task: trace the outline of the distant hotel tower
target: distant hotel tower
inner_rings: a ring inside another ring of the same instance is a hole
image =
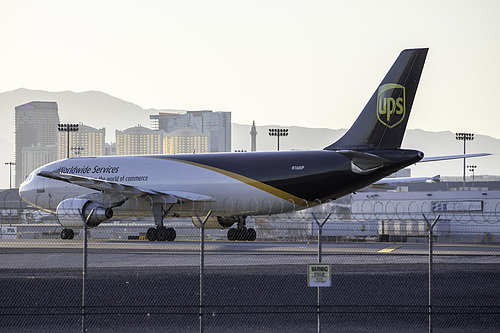
[[[70,157],[93,156],[101,156],[105,155],[105,128],[97,129],[79,123],[78,131],[73,131],[69,133],[70,141],[69,139],[70,150],[69,148]],[[63,159],[67,157],[68,146],[67,137],[68,139],[67,132],[60,131],[58,134],[58,159]]]
[[[258,133],[256,129],[255,122],[255,120],[254,120],[252,125],[250,133],[251,135],[251,150],[252,152],[256,151],[256,137]]]
[[[199,153],[206,153],[210,151],[208,151],[210,136],[187,128],[184,128],[167,134],[165,135],[163,152],[166,154]]]
[[[58,134],[57,126],[59,123],[58,106],[56,102],[47,102],[33,101],[28,103],[15,107],[15,160],[16,164],[15,169],[15,187],[19,187],[26,177],[36,168],[54,160],[55,156]]]
[[[163,147],[164,131],[156,131],[140,126],[135,126],[127,129],[123,131],[115,130],[116,142],[116,155],[131,155],[154,154],[163,154]]]
[[[162,131],[168,134],[175,132],[173,131],[188,129],[198,132],[204,138],[208,137],[208,152],[231,152],[231,112],[213,112],[209,110],[195,111],[173,111],[168,113],[161,112],[157,115],[150,115],[153,129]]]

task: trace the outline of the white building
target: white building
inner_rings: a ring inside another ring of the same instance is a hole
[[[209,110],[195,111],[176,111],[172,110],[172,112],[162,112],[157,115],[150,115],[153,129],[163,131],[169,133],[186,128],[196,131],[210,137],[208,152],[231,152],[231,112],[213,112]]]
[[[163,154],[173,154],[194,153],[192,152],[201,153],[205,153],[209,152],[209,147],[210,135],[201,133],[187,128],[184,128],[167,134],[165,135],[163,147]]]

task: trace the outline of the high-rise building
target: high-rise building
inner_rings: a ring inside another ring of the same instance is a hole
[[[41,166],[54,161],[57,160],[57,145],[49,145],[45,146],[37,145],[38,146],[24,147],[22,149],[22,174],[29,175],[32,171]]]
[[[92,156],[101,156],[105,155],[105,128],[97,129],[81,124],[78,127],[78,131],[73,131],[67,132],[63,131],[58,132],[58,159],[66,158],[68,153],[68,134],[69,132],[69,157]]]
[[[165,135],[164,142],[163,150],[164,154],[168,154],[197,153],[204,153],[208,152],[208,148],[210,136],[187,128],[184,128],[167,134]]]
[[[116,130],[116,155],[131,155],[154,154],[163,154],[163,145],[164,131],[154,131],[139,125],[139,126],[129,128],[123,131]]]
[[[187,111],[183,112],[175,111],[168,113],[161,112],[157,115],[150,115],[154,130],[161,130],[167,133],[171,133],[177,130],[181,130],[187,128],[210,136],[209,148],[209,152],[231,152],[231,112],[213,112],[209,110],[203,110],[201,111]]]
[[[28,147],[26,155],[31,147],[57,146],[57,126],[59,122],[58,107],[56,102],[49,102],[33,101],[28,103],[15,107],[15,158],[16,162],[15,173],[15,185],[17,188],[32,171],[43,164],[35,165],[38,163],[30,163],[30,167],[23,167],[23,148]],[[37,151],[38,158],[33,159],[25,155],[26,158],[32,161],[37,160],[41,160],[39,155],[41,151]],[[51,159],[49,155],[46,160]],[[45,149],[40,148],[42,152]],[[46,152],[50,154],[48,149]],[[32,150],[33,154],[36,151]]]
[[[250,133],[251,135],[251,150],[252,152],[256,151],[256,137],[258,133],[256,129],[255,122],[255,120],[254,120],[252,125]]]

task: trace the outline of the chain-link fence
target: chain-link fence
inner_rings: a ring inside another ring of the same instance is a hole
[[[317,202],[306,210],[298,203],[290,203],[296,210],[274,215],[276,210],[288,208],[282,203],[259,203],[228,198],[223,206],[210,204],[170,210],[163,224],[176,230],[175,242],[147,241],[147,230],[155,227],[153,213],[143,216],[140,206],[116,211],[113,219],[87,231],[87,240],[82,229],[74,229],[74,240],[60,240],[61,227],[51,215],[25,208],[13,223],[3,224],[0,257],[0,328],[2,332],[197,332],[240,332],[421,331],[497,331],[500,327],[500,292],[498,286],[500,275],[500,204],[489,198],[462,200],[387,198],[364,194],[326,203]],[[255,229],[256,241],[228,241],[228,229],[200,229],[194,226],[218,222],[205,218],[231,215],[231,209],[240,212],[247,206],[245,224],[234,218],[232,229]],[[309,287],[307,264],[319,262],[324,263],[331,267],[331,287]],[[434,229],[429,229],[426,220],[431,222],[439,216]],[[429,256],[429,240],[433,241],[433,257]],[[266,209],[274,214],[256,215]]]

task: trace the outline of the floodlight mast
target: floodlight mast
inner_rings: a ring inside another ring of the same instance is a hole
[[[67,123],[69,124],[58,124],[58,131],[63,132],[67,132],[67,158],[69,158],[70,142],[70,132],[75,132],[79,130],[79,124],[71,124]]]
[[[466,141],[470,141],[474,140],[474,134],[472,133],[466,133],[462,132],[460,133],[456,133],[456,140],[460,140],[464,142],[464,146],[463,153],[465,156],[466,152]],[[465,191],[466,173],[466,159],[464,156],[463,167],[463,187]]]
[[[277,151],[279,151],[279,140],[280,136],[288,136],[288,129],[274,128],[270,129],[269,130],[269,136],[276,136],[277,138]]]
[[[12,166],[14,166],[17,164],[14,162],[8,161],[10,162],[5,162],[5,165],[9,165],[9,189],[12,189]]]

